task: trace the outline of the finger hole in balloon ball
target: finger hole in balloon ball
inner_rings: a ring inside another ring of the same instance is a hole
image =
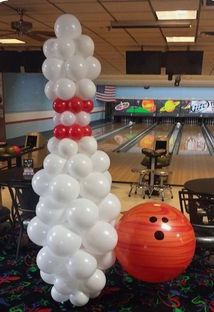
[[[163,240],[164,238],[164,233],[161,231],[156,231],[154,234],[155,239],[158,240]]]
[[[162,218],[162,222],[167,223],[169,221],[168,218],[164,217]]]
[[[155,216],[151,216],[153,217],[150,217],[149,221],[152,223],[154,223],[158,220],[157,219]]]

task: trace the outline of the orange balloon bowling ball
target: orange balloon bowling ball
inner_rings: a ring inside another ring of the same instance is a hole
[[[193,257],[195,250],[195,237],[193,229],[190,223],[184,215],[177,209],[165,203],[147,202],[136,206],[124,214],[117,225],[118,239],[118,243],[116,247],[116,256],[123,269],[128,272],[131,276],[144,281],[154,283],[168,281],[176,277],[184,271],[190,263]]]

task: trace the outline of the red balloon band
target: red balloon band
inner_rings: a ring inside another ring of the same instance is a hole
[[[76,140],[80,140],[83,136],[84,135],[83,131],[83,127],[81,127],[81,126],[77,124],[74,124],[69,127],[68,128],[68,137],[71,139]]]
[[[69,100],[67,104],[67,110],[72,112],[73,113],[78,113],[82,111],[83,104],[82,100],[78,97],[74,97],[70,99]]]
[[[83,136],[91,136],[92,134],[92,129],[88,124],[87,126],[83,126],[82,128],[83,132]]]
[[[65,126],[61,124],[60,124],[55,127],[53,132],[55,137],[58,139],[60,139],[67,138],[68,136],[68,127]]]
[[[58,99],[54,100],[53,105],[53,109],[58,113],[62,113],[67,110],[68,101],[60,99],[61,98],[56,98]]]
[[[93,110],[94,104],[92,100],[83,100],[83,105],[82,110],[89,113]]]

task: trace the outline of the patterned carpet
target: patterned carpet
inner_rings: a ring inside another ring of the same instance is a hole
[[[95,299],[91,299],[87,305],[80,308],[74,307],[68,302],[60,304],[52,300],[50,294],[51,286],[44,283],[40,278],[39,271],[35,263],[35,257],[38,251],[31,244],[22,248],[20,258],[16,263],[14,256],[16,248],[13,237],[7,234],[1,232],[0,239],[0,312],[55,312],[59,311],[86,312],[164,312],[172,311],[177,312],[214,312],[214,268],[206,264],[206,260],[200,255],[195,257],[192,263],[184,274],[180,275],[177,279],[167,283],[151,284],[138,281],[126,274],[118,263],[106,272],[107,278],[107,284],[100,296]]]

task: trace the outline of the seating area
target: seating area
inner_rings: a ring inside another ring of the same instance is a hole
[[[167,140],[162,140],[158,139],[155,141],[155,145],[154,149],[143,148],[142,153],[144,157],[141,163],[142,166],[147,167],[144,169],[139,169],[133,168],[132,172],[138,173],[138,178],[135,183],[131,183],[130,190],[128,196],[130,197],[134,189],[134,193],[137,194],[139,188],[141,191],[141,195],[144,200],[147,194],[149,199],[154,195],[158,195],[163,202],[166,195],[166,191],[170,195],[171,199],[173,198],[172,189],[168,182],[169,173],[162,168],[169,166],[170,162],[170,156],[168,152],[167,144]]]

